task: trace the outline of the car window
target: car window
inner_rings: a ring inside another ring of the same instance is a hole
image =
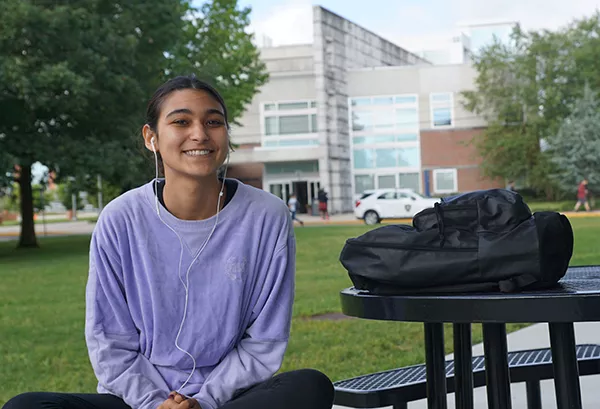
[[[378,199],[383,200],[392,200],[396,199],[396,193],[394,192],[388,192],[381,194],[378,198]]]
[[[369,192],[367,193],[363,193],[361,197],[360,198],[361,200],[366,198],[372,195],[373,193],[374,192]]]
[[[397,194],[398,198],[401,199],[408,199],[411,197],[407,194],[405,193],[401,193],[401,192]]]

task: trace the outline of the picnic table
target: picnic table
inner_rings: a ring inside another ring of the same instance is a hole
[[[555,288],[539,291],[526,291],[518,293],[419,294],[415,295],[374,295],[351,287],[341,292],[342,311],[347,315],[367,319],[416,322],[424,322],[425,336],[427,392],[428,409],[446,409],[446,380],[443,323],[454,323],[454,360],[456,407],[468,409],[473,408],[473,380],[471,346],[471,323],[482,323],[485,361],[485,370],[488,404],[490,409],[511,409],[510,375],[507,357],[506,323],[548,323],[553,363],[557,403],[559,409],[580,409],[582,405],[573,322],[600,321],[600,266],[572,267]]]

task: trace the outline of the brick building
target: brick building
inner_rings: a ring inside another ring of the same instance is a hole
[[[462,108],[461,91],[473,89],[476,73],[470,64],[436,65],[320,7],[314,6],[313,44],[264,48],[260,52],[270,73],[270,81],[262,87],[240,121],[242,126],[233,130],[233,141],[238,147],[232,155],[228,175],[271,192],[285,200],[294,191],[301,204],[310,204],[321,186],[329,192],[331,212],[352,212],[354,197],[367,189],[390,187],[408,187],[429,196],[434,196],[504,185],[501,181],[486,180],[480,173],[480,161],[473,146],[467,143],[486,126],[485,121]]]

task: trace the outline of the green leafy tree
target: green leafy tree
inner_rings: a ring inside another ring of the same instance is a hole
[[[587,178],[591,190],[598,190],[600,182],[600,104],[596,94],[590,88],[586,87],[582,98],[577,101],[570,115],[564,119],[556,135],[548,140],[549,151],[556,169],[552,176],[565,191],[574,191],[581,180]]]
[[[236,122],[259,89],[268,79],[268,73],[257,48],[253,43],[253,35],[246,32],[249,23],[250,7],[239,8],[238,0],[213,0],[203,4],[200,8],[191,10],[183,31],[184,34],[169,55],[166,73],[167,78],[176,75],[194,73],[200,78],[212,83],[219,91],[227,104],[229,119],[232,123]]]
[[[600,71],[596,62],[600,56],[600,15],[596,13],[588,18],[576,21],[564,28],[554,32],[549,31],[525,32],[518,28],[513,32],[511,44],[496,43],[488,47],[475,59],[474,64],[478,74],[475,83],[477,89],[463,93],[466,108],[488,120],[488,128],[472,141],[483,159],[482,167],[485,174],[492,177],[523,180],[530,186],[545,192],[547,196],[554,196],[561,189],[550,175],[554,174],[556,163],[551,159],[550,154],[539,149],[541,142],[557,133],[563,121],[570,113],[575,101],[581,97],[586,82],[594,89],[600,88]]]
[[[173,47],[180,35],[187,3],[180,0],[136,0],[126,1],[96,0],[37,2],[17,0],[3,0],[0,4],[1,23],[0,28],[0,153],[12,162],[3,168],[19,165],[20,171],[16,180],[20,185],[22,225],[19,247],[37,247],[33,220],[33,193],[31,185],[31,165],[38,160],[62,176],[105,172],[114,178],[118,171],[124,172],[132,126],[140,122],[140,107],[144,104],[151,89],[155,88],[164,70],[164,51]]]

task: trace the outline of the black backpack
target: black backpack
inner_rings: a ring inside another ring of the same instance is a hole
[[[368,232],[360,237],[347,240],[340,256],[341,263],[347,270],[356,289],[369,291],[376,294],[429,293],[488,291],[514,292],[523,289],[539,289],[553,287],[565,275],[573,250],[573,232],[569,221],[565,216],[555,212],[537,212],[533,215],[519,194],[502,189],[473,192],[444,199],[432,208],[423,210],[414,217],[413,226],[403,225],[387,225]]]

